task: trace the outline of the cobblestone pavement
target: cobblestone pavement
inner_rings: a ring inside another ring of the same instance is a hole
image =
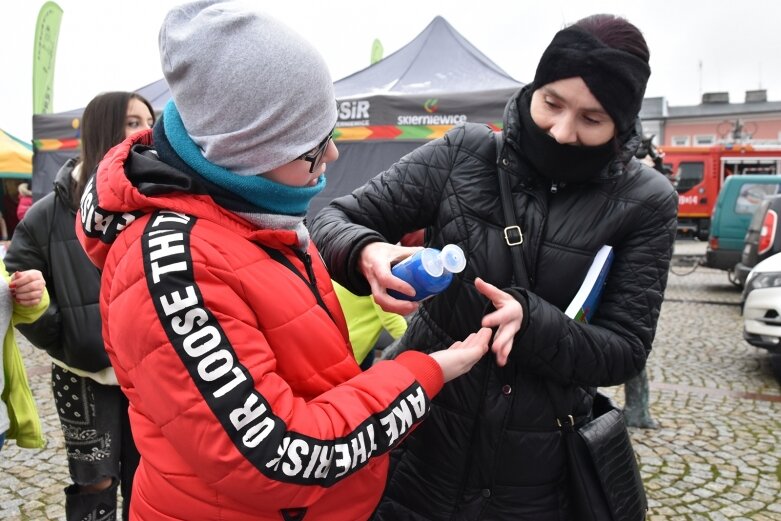
[[[742,341],[742,324],[738,305],[740,294],[728,281],[725,273],[700,267],[692,271],[690,265],[704,250],[704,244],[680,241],[676,245],[678,260],[671,273],[653,352],[648,363],[652,415],[662,426],[657,430],[632,429],[632,436],[649,497],[649,521],[678,520],[781,520],[781,389],[772,374],[768,353]],[[0,453],[0,520],[63,519],[63,487],[67,485],[67,466],[58,422],[49,388],[50,365],[45,355],[22,340],[22,348],[49,444],[44,450],[20,449],[8,442]],[[622,404],[624,395],[621,386],[604,390]]]

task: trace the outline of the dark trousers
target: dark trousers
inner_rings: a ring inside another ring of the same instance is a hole
[[[112,521],[116,519],[117,501],[117,487],[121,490],[123,498],[123,519],[128,520],[133,477],[140,458],[131,434],[128,415],[128,401],[118,386],[102,385],[89,378],[82,377],[53,364],[52,369],[52,390],[64,437],[70,476],[73,484],[65,488],[66,500],[66,517],[68,521],[97,520]],[[85,493],[81,488],[101,481],[110,477],[113,483],[108,489],[92,494]]]

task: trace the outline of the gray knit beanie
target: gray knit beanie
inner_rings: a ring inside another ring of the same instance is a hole
[[[200,147],[207,161],[242,175],[261,174],[288,163],[317,146],[333,128],[337,118],[333,84],[325,61],[313,46],[281,22],[257,10],[253,1],[200,0],[176,7],[167,14],[159,33],[159,45],[163,72],[187,132]]]

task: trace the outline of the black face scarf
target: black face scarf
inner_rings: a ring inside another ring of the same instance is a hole
[[[533,121],[530,111],[531,96],[533,91],[529,90],[521,96],[518,102],[521,123],[518,143],[522,153],[540,175],[554,182],[575,183],[584,182],[597,177],[616,155],[617,147],[615,139],[611,139],[607,143],[597,146],[579,146],[559,143]]]

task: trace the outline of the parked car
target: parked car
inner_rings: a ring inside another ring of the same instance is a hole
[[[781,193],[781,176],[769,175],[733,175],[726,179],[715,204],[711,218],[711,224],[705,258],[702,263],[704,266],[727,271],[730,281],[740,286],[735,276],[735,267],[740,261],[747,230],[753,214],[759,205],[766,197]]]
[[[781,353],[781,253],[772,256],[756,265],[750,272],[747,278],[742,297],[742,312],[744,320],[744,339],[751,345],[776,353]]]
[[[740,262],[735,266],[735,277],[743,287],[750,271],[760,262],[781,251],[781,226],[779,226],[779,216],[781,216],[781,195],[775,195],[767,198],[760,203],[753,215],[746,234]]]

